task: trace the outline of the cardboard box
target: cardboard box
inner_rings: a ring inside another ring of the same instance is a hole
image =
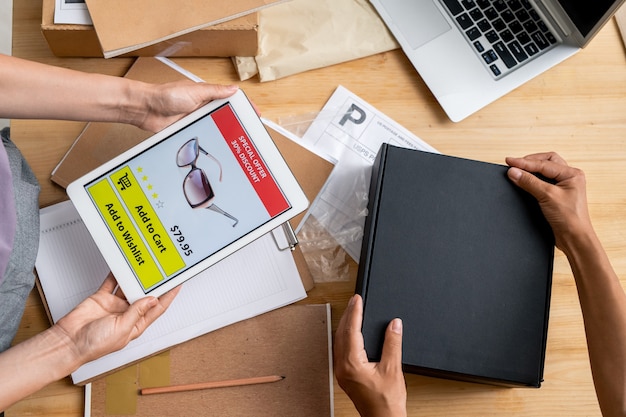
[[[356,287],[364,302],[362,331],[366,350],[371,360],[380,361],[384,332],[389,321],[396,317],[402,318],[405,330],[402,345],[404,371],[430,376],[509,386],[539,387],[543,379],[554,253],[554,238],[551,229],[534,198],[511,183],[505,174],[509,167],[391,146],[385,143],[379,151],[372,172],[368,209]]]
[[[179,57],[207,56],[216,57],[245,56],[256,56],[258,51],[258,13],[252,13],[242,17],[193,32],[144,48],[129,53],[122,56],[156,56]],[[92,25],[83,25],[54,24],[54,16],[55,0],[43,0],[41,31],[54,55],[61,57],[103,57],[103,53],[96,33]]]

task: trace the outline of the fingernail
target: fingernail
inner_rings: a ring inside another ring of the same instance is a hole
[[[349,307],[353,305],[355,302],[355,297],[356,299],[355,295],[354,295],[350,297],[348,304]]]
[[[512,167],[513,168],[509,168],[508,173],[509,173],[509,177],[515,180],[519,180],[520,179],[522,175],[522,171],[518,168]]]
[[[392,321],[392,325],[391,329],[394,333],[402,335],[403,324],[401,319],[397,318]]]

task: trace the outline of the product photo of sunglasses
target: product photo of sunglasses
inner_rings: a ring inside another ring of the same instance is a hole
[[[176,160],[177,166],[183,168],[190,167],[190,170],[183,181],[183,191],[188,204],[193,208],[205,208],[218,213],[234,221],[233,226],[234,228],[237,224],[239,220],[213,203],[215,194],[208,177],[204,170],[196,166],[200,153],[204,154],[214,161],[219,166],[219,182],[222,182],[222,165],[216,158],[200,147],[198,138],[194,137],[181,146],[177,153]]]

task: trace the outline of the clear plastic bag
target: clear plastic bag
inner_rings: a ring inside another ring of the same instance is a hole
[[[359,259],[364,225],[367,212],[368,193],[371,169],[371,165],[358,156],[347,151],[338,161],[322,189],[310,206],[303,220],[296,230],[300,247],[315,282],[328,282],[349,280],[348,270],[350,261],[348,256],[358,263]],[[305,115],[299,118],[291,118],[287,128],[299,138],[306,130],[302,126],[307,126],[314,117]]]

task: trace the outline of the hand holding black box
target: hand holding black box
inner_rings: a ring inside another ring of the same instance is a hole
[[[542,383],[554,253],[554,236],[535,199],[511,183],[506,174],[508,167],[383,145],[373,169],[368,212],[356,290],[364,299],[363,334],[367,351],[372,361],[380,358],[384,329],[392,318],[399,317],[404,320],[403,362],[405,371],[440,377],[507,385],[539,387]]]

